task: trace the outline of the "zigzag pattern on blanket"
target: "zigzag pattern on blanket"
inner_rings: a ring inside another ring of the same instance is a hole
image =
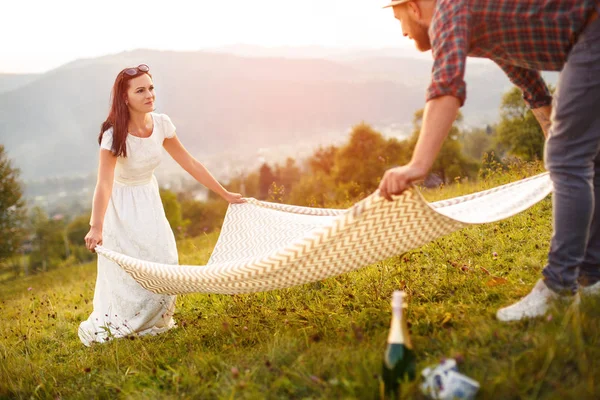
[[[473,222],[473,215],[465,220],[453,218],[452,210],[459,216],[470,209],[476,220],[482,223],[514,214],[544,198],[552,189],[546,173],[538,176],[488,191],[429,205],[416,190],[409,190],[390,203],[374,194],[346,210],[319,209],[268,203],[250,199],[248,203],[230,206],[217,244],[207,266],[189,266],[163,265],[135,259],[98,247],[98,253],[118,263],[145,288],[156,293],[180,294],[195,292],[234,294],[264,291],[289,287],[324,279],[357,269],[416,248]],[[493,210],[494,200],[503,200],[500,212]],[[477,204],[478,210],[472,209],[471,204]]]
[[[207,265],[225,263],[251,261],[264,258],[272,254],[274,250],[284,248],[290,244],[302,239],[309,233],[320,227],[332,223],[335,215],[343,215],[347,210],[325,210],[294,206],[288,206],[280,204],[261,202],[254,199],[248,199],[248,204],[241,206],[233,206],[229,208],[217,243]],[[290,207],[290,211],[285,211],[284,207]]]

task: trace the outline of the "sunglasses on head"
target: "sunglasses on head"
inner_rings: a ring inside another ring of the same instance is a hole
[[[128,75],[130,76],[134,76],[138,74],[138,72],[143,72],[141,73],[149,72],[149,66],[145,64],[141,64],[136,67],[128,68],[123,71],[123,73]]]

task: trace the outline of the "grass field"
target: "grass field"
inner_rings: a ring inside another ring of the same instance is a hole
[[[525,212],[497,223],[465,229],[414,251],[348,274],[320,282],[284,290],[237,296],[195,294],[178,297],[176,318],[179,327],[160,336],[117,340],[87,349],[77,338],[77,325],[91,313],[96,264],[64,268],[2,284],[0,288],[0,398],[82,398],[172,399],[179,398],[234,399],[291,398],[296,399],[379,398],[379,374],[390,318],[389,298],[394,289],[404,289],[409,295],[408,319],[419,370],[446,357],[458,358],[460,370],[482,384],[478,398],[585,399],[600,398],[600,298],[584,298],[580,307],[553,308],[546,318],[508,324],[495,321],[495,311],[528,293],[543,269],[551,233],[551,202],[548,198]],[[423,192],[430,201],[477,191],[540,171],[535,165],[495,174],[478,183],[464,183]],[[215,234],[178,243],[181,264],[205,264],[219,235]],[[402,387],[405,398],[422,398],[417,381]]]

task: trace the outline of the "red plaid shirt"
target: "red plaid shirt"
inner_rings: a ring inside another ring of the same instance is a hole
[[[539,72],[543,70],[560,71],[565,63],[568,55],[587,19],[596,6],[600,9],[600,0],[438,0],[429,30],[434,61],[431,84],[427,91],[427,100],[446,95],[456,96],[463,105],[467,94],[464,75],[467,56],[490,58],[503,69],[511,81],[523,91],[524,99],[532,109],[551,104],[551,95]]]

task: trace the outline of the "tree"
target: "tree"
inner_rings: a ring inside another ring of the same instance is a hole
[[[25,227],[26,219],[26,206],[23,197],[23,189],[19,177],[20,171],[12,166],[12,162],[7,156],[4,146],[0,144],[0,262],[12,256],[17,253],[20,247],[26,233]]]
[[[269,196],[269,189],[274,181],[275,182],[276,178],[272,170],[266,162],[260,167],[259,174],[259,191],[258,195],[260,200],[266,200]]]
[[[481,160],[485,153],[488,153],[493,150],[493,145],[492,128],[488,126],[485,128],[475,128],[463,133],[461,136],[461,140],[463,148],[463,153],[467,156],[475,160]]]
[[[289,201],[294,204],[323,207],[336,207],[343,204],[348,205],[376,190],[385,170],[395,165],[406,164],[410,159],[410,146],[408,142],[394,139],[387,139],[364,122],[353,127],[349,141],[340,148],[333,146],[317,149],[308,160],[309,173],[303,175],[288,197]]]
[[[268,193],[269,193],[268,199],[271,201],[282,202],[288,198],[295,184],[299,183],[301,176],[301,171],[293,158],[288,157],[284,166],[275,165],[273,176],[274,176],[274,180],[269,187]]]
[[[527,161],[538,160],[543,159],[544,135],[542,129],[533,114],[524,101],[520,89],[515,87],[504,94],[500,108],[501,114],[501,118],[497,128],[497,141],[502,150],[510,154],[521,158]]]
[[[326,175],[330,175],[335,164],[335,158],[339,148],[335,146],[324,147],[319,147],[309,159],[308,163],[310,170],[314,173],[320,172]]]
[[[382,159],[385,159],[386,169],[395,166],[403,165],[408,164],[412,156],[412,152],[413,148],[410,142],[405,140],[403,141],[399,141],[395,138],[387,139],[383,152]]]
[[[381,134],[365,123],[362,123],[353,127],[349,142],[338,150],[336,156],[335,165],[333,169],[336,184],[353,183],[365,193],[369,194],[377,189],[380,180],[384,172],[390,165],[390,160],[387,159],[388,153],[388,142]]]
[[[177,199],[177,195],[171,191],[164,189],[160,189],[160,195],[163,205],[165,212],[166,217],[169,223],[172,230],[177,238],[181,237],[189,221],[184,220],[182,217],[181,205]]]
[[[34,236],[32,243],[32,252],[30,255],[30,263],[32,271],[36,272],[41,271],[45,271],[58,265],[67,258],[67,250],[65,244],[65,223],[64,219],[60,214],[50,218],[40,207],[36,207],[32,210],[30,222]]]
[[[68,224],[67,229],[67,236],[69,243],[76,245],[83,245],[85,236],[88,232],[90,228],[90,213],[82,215],[75,218]]]
[[[291,192],[294,185],[296,183],[300,180],[301,174],[300,168],[296,165],[296,161],[292,158],[288,157],[284,166],[281,167],[277,166],[275,175],[277,176],[279,184],[284,186],[287,193]]]
[[[462,115],[459,111],[459,113],[430,171],[430,174],[435,174],[445,183],[451,182],[454,178],[459,177],[472,176],[476,174],[478,165],[475,161],[469,159],[462,153],[461,132],[458,125],[462,120]],[[414,130],[411,140],[411,154],[416,145],[421,129],[424,110],[421,109],[415,112],[413,119]]]
[[[89,221],[90,223],[90,214],[86,213],[75,218],[66,226],[67,237],[71,251],[71,253],[79,263],[90,261],[94,258],[94,254],[86,249],[84,239],[90,228]]]
[[[320,171],[317,172],[303,175],[301,179],[290,194],[289,201],[291,204],[304,206],[317,207],[323,207],[331,201],[335,187],[332,177]]]

